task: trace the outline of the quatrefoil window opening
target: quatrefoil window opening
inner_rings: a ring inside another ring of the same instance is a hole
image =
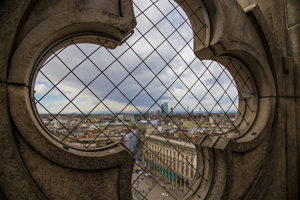
[[[77,42],[76,37],[68,39],[56,45],[65,46],[57,50],[55,45],[43,57],[46,61],[36,67],[34,86],[34,90],[32,94],[33,102],[38,118],[48,134],[56,140],[71,148],[84,150],[101,148],[120,141],[135,154],[137,160],[135,170],[144,171],[144,175],[151,176],[153,183],[146,192],[142,192],[137,189],[143,175],[135,173],[132,187],[135,194],[149,199],[155,190],[155,185],[162,185],[162,181],[180,190],[191,190],[191,183],[194,177],[203,173],[196,170],[196,156],[202,149],[194,145],[204,136],[210,137],[215,136],[227,137],[227,133],[237,129],[235,121],[247,107],[247,104],[239,105],[239,99],[243,94],[235,83],[235,79],[242,80],[242,89],[251,95],[251,88],[247,89],[249,80],[241,76],[242,65],[233,59],[228,58],[224,66],[214,60],[198,60],[193,51],[193,33],[189,19],[179,5],[167,0],[154,2],[149,1],[147,5],[135,0],[134,6],[137,22],[134,35],[122,45],[114,49],[106,49],[104,40],[96,39],[93,44]],[[170,195],[177,200],[171,189],[161,186],[166,195]],[[234,73],[228,73],[227,65],[234,69]],[[207,24],[203,23],[203,28],[199,31],[204,31]],[[242,116],[239,121],[246,121]]]

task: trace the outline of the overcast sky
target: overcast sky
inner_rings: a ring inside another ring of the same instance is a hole
[[[235,111],[237,106],[237,91],[230,73],[217,63],[210,61],[201,61],[196,59],[192,49],[193,45],[193,35],[187,16],[179,6],[174,11],[175,1],[161,0],[152,5],[151,1],[145,1],[135,0],[134,10],[137,17],[137,26],[133,36],[127,42],[113,50],[91,44],[84,44],[70,45],[62,51],[58,51],[56,56],[51,56],[41,70],[36,79],[35,90],[35,97],[39,102],[37,106],[39,113],[47,113],[40,104],[52,113],[66,113],[79,112],[73,104],[68,104],[70,99],[82,111],[86,113],[93,109],[92,113],[107,112],[107,107],[114,112],[129,112],[138,113],[137,109],[142,112],[148,110],[153,111],[160,110],[159,105],[166,102],[169,104],[169,110],[172,106],[175,112],[181,112],[189,106],[189,110],[215,112],[221,110],[220,105],[227,111]],[[78,49],[79,48],[88,55],[89,59]],[[99,105],[99,100],[104,101]],[[215,83],[215,77],[219,83]],[[206,90],[210,88],[210,94]],[[235,100],[235,106],[231,104]],[[223,88],[227,91],[225,95]],[[169,91],[165,92],[167,87]],[[65,98],[62,93],[66,94]],[[178,104],[179,100],[182,105]]]

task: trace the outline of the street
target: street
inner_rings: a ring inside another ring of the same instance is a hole
[[[141,200],[145,199],[152,200],[157,200],[164,199],[177,200],[182,199],[182,197],[184,193],[176,188],[172,189],[172,185],[162,182],[160,182],[164,185],[162,186],[154,180],[154,178],[158,178],[160,177],[156,177],[151,174],[154,177],[148,176],[146,176],[144,171],[142,174],[134,172],[132,175],[132,183],[134,183],[132,187],[134,189],[132,189],[134,200]],[[165,196],[163,194],[164,192]]]

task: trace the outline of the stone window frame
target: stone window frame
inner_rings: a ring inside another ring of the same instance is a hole
[[[131,32],[131,30],[135,24],[131,14],[132,10],[127,1],[123,0],[123,17],[112,22],[107,22],[104,18],[103,26],[95,28],[94,23],[97,19],[93,18],[92,13],[90,19],[82,19],[80,27],[74,25],[73,21],[67,18],[56,24],[52,23],[59,21],[57,15],[43,23],[39,24],[22,38],[17,40],[18,44],[11,60],[11,64],[8,75],[8,91],[10,114],[18,129],[23,136],[36,150],[49,159],[64,166],[78,169],[89,170],[103,169],[108,167],[122,165],[123,170],[119,179],[130,180],[129,176],[134,162],[133,156],[124,148],[120,145],[94,152],[83,152],[70,149],[66,149],[60,144],[56,144],[44,134],[36,134],[43,133],[39,123],[34,116],[32,112],[30,99],[28,90],[30,79],[31,68],[38,57],[45,48],[62,37],[72,37],[80,35],[96,35],[103,38],[108,38],[112,41],[111,45],[119,45]],[[195,53],[204,49],[208,52],[205,56],[203,53],[198,59],[215,59],[222,64],[223,60],[229,57],[243,62],[247,69],[254,79],[256,84],[261,86],[257,88],[258,104],[257,114],[248,130],[241,136],[232,140],[228,139],[216,138],[212,141],[205,140],[201,145],[205,147],[203,155],[205,154],[211,158],[207,175],[211,181],[203,186],[207,194],[214,191],[210,189],[210,185],[218,180],[223,183],[221,176],[214,180],[216,169],[213,169],[214,162],[222,162],[216,155],[212,155],[212,147],[226,151],[246,151],[252,149],[262,141],[270,129],[270,125],[274,117],[274,112],[276,100],[268,97],[276,96],[275,85],[268,63],[259,56],[259,50],[254,50],[242,45],[231,46],[227,42],[229,32],[225,26],[226,11],[221,10],[222,6],[227,7],[217,2],[210,3],[206,0],[204,2],[208,11],[200,11],[197,15],[211,21],[210,31],[205,35],[198,36],[198,38],[204,38],[205,44],[201,45],[195,36]],[[204,5],[195,0],[186,0],[187,4],[204,8]],[[253,13],[260,14],[257,7],[253,6],[242,11],[249,13]],[[197,30],[197,19],[191,19],[193,29]],[[130,190],[127,188],[121,188],[119,192],[124,194]],[[123,159],[112,160],[111,156],[122,157]],[[197,187],[202,184],[200,179],[197,183],[193,183]],[[122,27],[123,22],[129,24],[128,27]],[[77,13],[67,13],[75,17]],[[212,8],[213,6],[217,7],[217,12]],[[82,40],[92,42],[87,38]],[[188,13],[189,9],[183,9]],[[84,27],[85,33],[81,32]],[[202,159],[199,155],[198,161]],[[66,161],[65,157],[70,157]],[[223,162],[223,166],[227,164]]]

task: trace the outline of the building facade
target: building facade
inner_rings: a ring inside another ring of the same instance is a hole
[[[186,191],[189,186],[193,180],[195,175],[197,163],[196,162],[196,152],[194,144],[183,142],[185,141],[176,140],[176,138],[168,140],[168,144],[162,136],[146,134],[145,137],[148,138],[143,148],[143,159],[144,165],[147,170],[156,176],[158,180],[162,178],[170,183],[175,187],[181,190]]]

